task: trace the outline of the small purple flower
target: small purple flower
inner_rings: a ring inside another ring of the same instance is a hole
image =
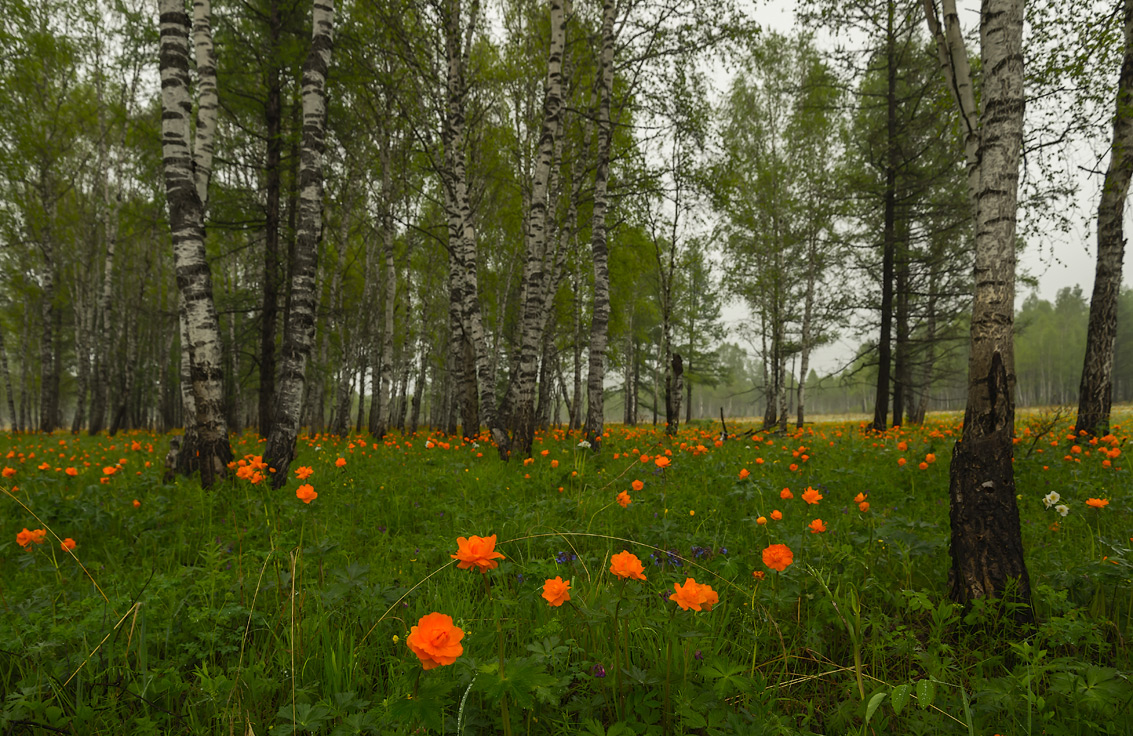
[[[606,674],[605,668],[600,664],[595,664],[592,668],[592,673],[594,677],[599,678],[604,678]]]
[[[698,661],[704,660],[704,656],[701,650],[696,650],[694,654],[694,659]]]

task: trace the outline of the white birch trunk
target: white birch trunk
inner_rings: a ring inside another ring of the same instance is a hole
[[[232,458],[223,411],[223,373],[218,322],[212,295],[212,281],[204,244],[204,214],[211,160],[211,142],[215,129],[215,64],[213,60],[207,0],[197,0],[194,5],[194,39],[197,49],[201,99],[197,128],[199,152],[191,150],[190,118],[192,113],[188,51],[189,19],[180,0],[160,0],[163,166],[177,278],[181,296],[195,404],[197,437],[202,486],[209,487],[227,475],[227,462]]]

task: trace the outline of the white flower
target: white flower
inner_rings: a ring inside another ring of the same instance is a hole
[[[1055,507],[1056,511],[1063,517],[1067,516],[1069,511],[1069,507],[1064,504],[1060,504]]]
[[[577,446],[578,448],[587,449],[591,448],[591,443],[587,440],[584,439],[579,442]]]
[[[476,442],[472,442],[471,446],[473,449],[477,449],[479,448],[479,444]]]
[[[1059,502],[1060,496],[1056,491],[1052,491],[1043,498],[1044,503],[1046,508],[1050,508]]]

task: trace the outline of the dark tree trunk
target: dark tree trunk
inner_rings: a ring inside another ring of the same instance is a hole
[[[873,424],[873,429],[883,431],[887,428],[888,411],[891,379],[894,263],[896,248],[896,185],[897,151],[896,43],[894,25],[894,4],[891,0],[888,4],[888,20],[886,46],[887,79],[886,158],[883,227],[882,296],[880,310],[880,333],[878,345],[878,373]]]
[[[1133,0],[1124,0],[1124,55],[1120,73],[1113,127],[1111,153],[1098,210],[1097,242],[1098,250],[1094,285],[1091,300],[1086,350],[1079,392],[1079,405],[1075,431],[1101,435],[1108,433],[1113,394],[1114,354],[1125,242],[1123,232],[1124,206],[1133,173]]]

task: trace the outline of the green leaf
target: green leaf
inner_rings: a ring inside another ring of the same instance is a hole
[[[916,685],[918,705],[923,709],[931,705],[935,696],[935,686],[931,680],[919,680]]]
[[[909,682],[893,688],[891,694],[891,704],[896,715],[900,715],[900,713],[908,702],[912,686]]]
[[[867,706],[865,717],[865,724],[868,724],[886,696],[886,692],[878,692],[871,697]]]

